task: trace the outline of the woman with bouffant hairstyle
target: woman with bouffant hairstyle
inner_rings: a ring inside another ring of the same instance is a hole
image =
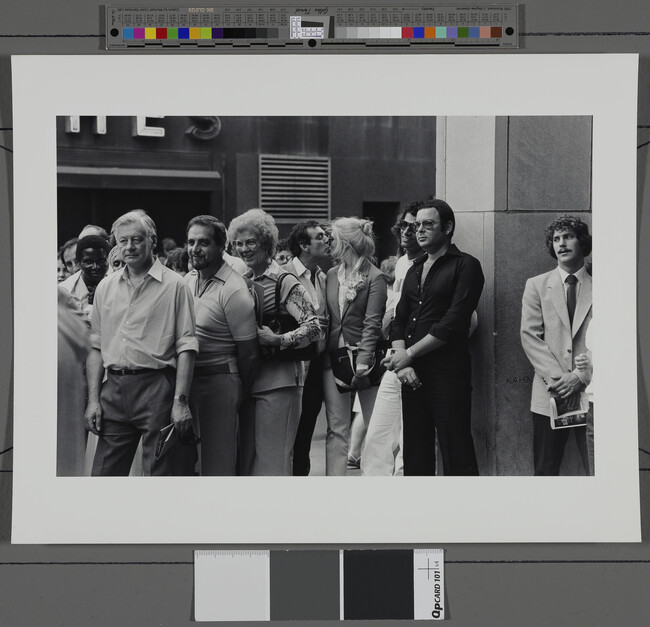
[[[356,367],[352,381],[352,387],[357,390],[364,418],[368,420],[372,414],[377,388],[371,385],[368,375],[374,364],[377,344],[382,337],[382,323],[387,297],[386,277],[372,262],[375,249],[372,221],[353,217],[336,219],[332,223],[332,257],[341,263],[327,273],[327,303],[330,316],[329,354],[344,346],[356,347]],[[346,474],[350,424],[351,392],[341,392],[337,388],[330,361],[326,359],[324,375],[324,392],[327,421],[326,452],[326,472],[328,476]]]
[[[250,396],[244,403],[240,412],[240,474],[262,476],[292,476],[293,447],[299,423],[305,374],[304,364],[294,350],[304,348],[321,338],[322,334],[311,300],[297,278],[280,267],[274,259],[278,241],[278,229],[272,216],[261,209],[251,209],[232,220],[229,226],[229,236],[234,248],[248,267],[245,277],[256,284],[262,293],[258,304],[262,309],[262,326],[258,330],[258,340],[264,357],[251,388]],[[281,319],[293,318],[292,329],[270,328]]]

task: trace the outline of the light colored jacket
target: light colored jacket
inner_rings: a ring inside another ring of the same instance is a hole
[[[585,344],[586,332],[592,317],[592,279],[586,272],[577,297],[573,322],[570,326],[564,287],[557,268],[549,272],[527,280],[522,300],[521,337],[522,346],[535,372],[533,383],[531,401],[531,411],[544,415],[550,415],[550,394],[546,387],[553,383],[553,378],[573,371],[587,386],[591,377],[587,371],[582,372],[577,369],[574,362],[575,356],[587,350]]]

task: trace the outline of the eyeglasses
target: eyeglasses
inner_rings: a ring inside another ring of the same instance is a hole
[[[244,241],[237,240],[232,243],[237,250],[241,250],[245,247],[252,251],[256,250],[259,245],[259,241],[252,239]]]
[[[427,231],[432,231],[435,225],[440,224],[433,220],[427,219],[429,220],[424,220],[420,222],[417,221],[412,223],[413,228],[417,231],[422,227]]]
[[[413,222],[402,221],[397,225],[397,229],[401,231],[402,232],[415,232],[415,223]]]

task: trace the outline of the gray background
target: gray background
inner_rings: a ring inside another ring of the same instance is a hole
[[[621,545],[448,545],[446,555],[447,604],[452,625],[648,625],[650,569],[649,525],[650,483],[650,438],[648,427],[648,375],[643,366],[650,352],[650,296],[642,284],[638,295],[640,466],[643,544]],[[7,625],[190,625],[193,614],[193,549],[204,546],[10,546],[12,451],[0,455],[0,623]],[[640,53],[638,145],[650,140],[650,4],[645,0],[569,3],[564,0],[529,0],[521,3],[521,50],[507,54],[549,53],[636,52]],[[3,0],[0,10],[0,129],[11,128],[10,54],[107,54],[103,48],[100,4],[78,0],[46,4],[39,0]],[[0,148],[0,294],[0,425],[0,452],[12,447],[12,329],[11,268],[12,248],[11,153]],[[649,251],[643,246],[650,236],[650,165],[647,146],[638,149],[638,268],[641,282],[649,266]],[[0,145],[11,149],[11,131],[1,130]],[[22,312],[38,323],[38,312]],[[152,7],[154,2],[131,2]],[[628,228],[613,221],[612,228]]]

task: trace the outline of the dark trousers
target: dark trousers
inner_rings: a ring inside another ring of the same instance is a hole
[[[169,424],[174,392],[174,375],[171,369],[142,374],[121,376],[108,374],[101,391],[100,402],[103,412],[102,424],[92,469],[92,476],[128,476],[138,444],[142,437],[143,465],[144,475],[170,475],[187,474],[184,468],[186,464],[178,456],[186,457],[188,447],[178,444],[159,460],[155,460],[155,448],[160,430]]]
[[[195,375],[191,386],[190,406],[194,421],[198,423],[202,440],[201,449],[201,476],[234,476],[236,472],[238,417],[238,411],[242,398],[242,384],[238,374],[225,373],[205,375]]]
[[[590,474],[589,458],[587,442],[587,427],[576,427],[553,430],[550,425],[550,420],[548,416],[538,414],[533,412],[533,424],[534,476],[555,476],[559,475],[561,465],[566,444],[571,433],[573,432],[584,469],[586,474]]]
[[[310,459],[310,448],[317,418],[321,410],[323,402],[323,355],[321,354],[310,361],[309,367],[303,390],[301,413],[299,425],[294,444],[293,457],[293,476],[308,476],[311,468]]]
[[[423,386],[414,391],[408,386],[402,386],[403,430],[403,459],[405,476],[435,476],[436,432],[439,440],[444,475],[469,476],[478,476],[478,467],[471,430],[471,374],[442,374],[416,370]]]

